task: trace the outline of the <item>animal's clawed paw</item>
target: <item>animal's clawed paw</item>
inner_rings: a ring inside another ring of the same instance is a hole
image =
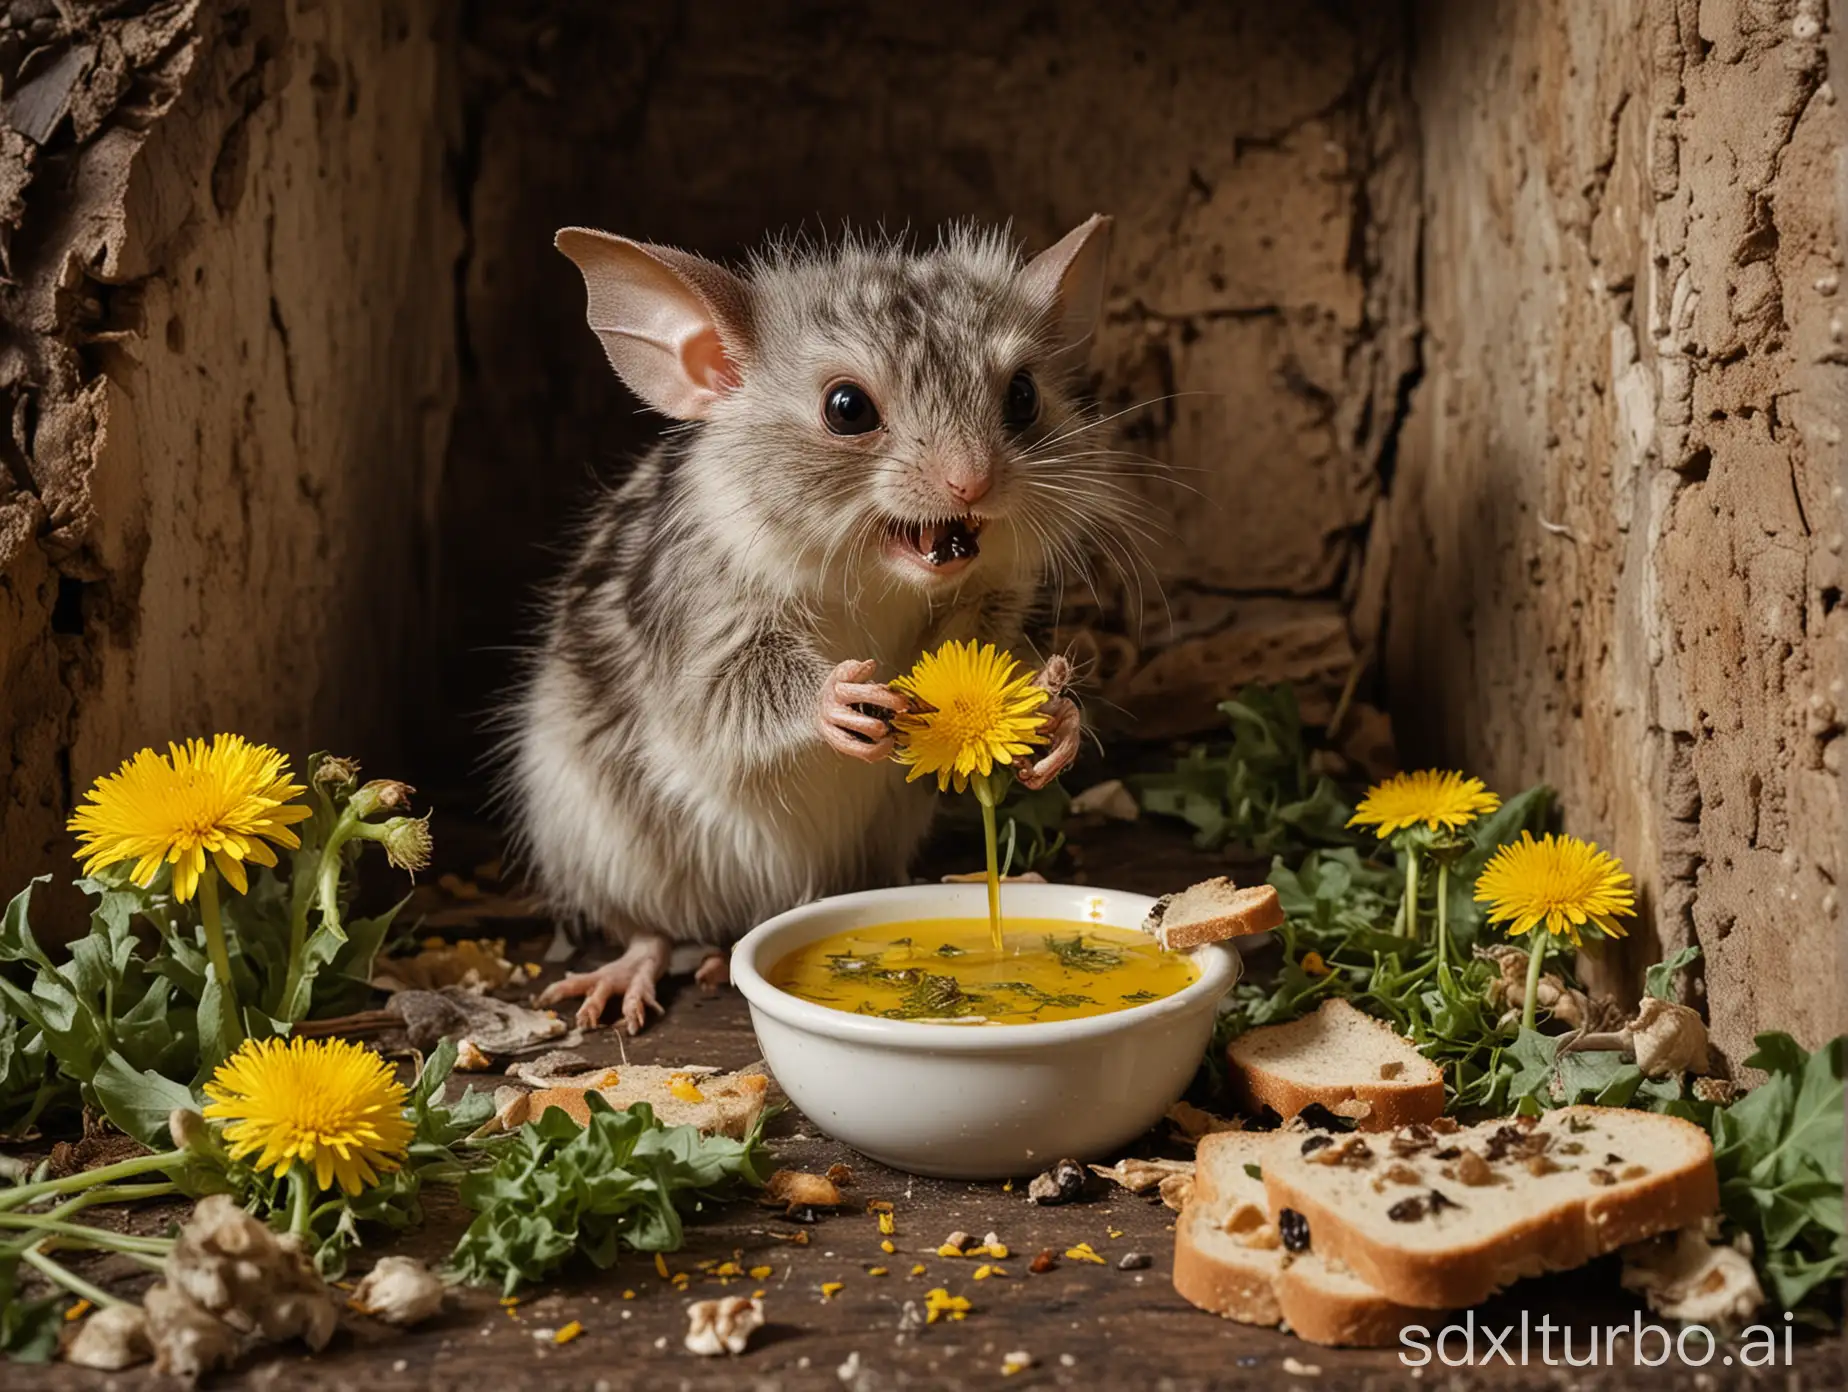
[[[1082,720],[1078,705],[1068,697],[1058,694],[1041,708],[1041,731],[1049,737],[1049,746],[1038,759],[1025,755],[1016,760],[1014,771],[1019,782],[1030,790],[1038,790],[1054,779],[1073,762],[1078,751],[1082,732]]]
[[[647,1010],[664,1013],[656,994],[656,983],[667,966],[667,945],[664,939],[641,938],[632,943],[621,958],[585,972],[570,974],[548,987],[537,1000],[542,1008],[570,998],[583,998],[574,1020],[579,1029],[592,1030],[601,1023],[603,1010],[615,995],[622,993],[622,1020],[631,1036],[640,1032],[647,1022]]]
[[[840,663],[825,680],[818,697],[817,724],[826,743],[841,754],[868,762],[878,762],[890,757],[895,745],[889,716],[904,713],[908,708],[905,696],[886,685],[869,681],[877,665],[872,660],[857,660]],[[890,714],[883,716],[868,712],[867,707]]]

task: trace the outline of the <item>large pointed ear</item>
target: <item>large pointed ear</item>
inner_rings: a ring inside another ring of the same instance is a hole
[[[554,245],[575,263],[586,282],[588,323],[600,339],[615,373],[649,406],[681,421],[704,418],[718,399],[739,383],[739,365],[749,348],[751,323],[749,296],[737,278],[718,265],[682,251],[637,242],[592,229],[566,228],[557,233]]]
[[[1103,306],[1112,220],[1107,216],[1093,215],[1027,264],[1020,273],[1022,286],[1037,300],[1056,305],[1058,342],[1061,351],[1071,351],[1080,361],[1087,352]]]

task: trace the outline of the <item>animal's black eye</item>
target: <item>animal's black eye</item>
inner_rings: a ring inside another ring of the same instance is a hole
[[[845,381],[829,387],[824,397],[823,410],[824,422],[830,431],[838,435],[859,435],[875,429],[880,425],[880,417],[876,406],[867,391],[856,383]]]
[[[1023,369],[1014,375],[1007,386],[1003,406],[1003,422],[1011,429],[1019,430],[1031,425],[1037,417],[1039,409],[1039,395],[1033,377]]]

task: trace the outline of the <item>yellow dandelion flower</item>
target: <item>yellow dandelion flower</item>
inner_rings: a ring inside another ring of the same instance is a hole
[[[78,835],[85,874],[129,859],[136,862],[130,878],[143,888],[151,884],[162,863],[173,865],[173,896],[182,903],[191,899],[210,859],[224,877],[240,894],[247,891],[245,861],[272,867],[278,862],[269,842],[292,849],[301,843],[288,827],[313,815],[310,807],[290,802],[306,790],[291,780],[286,756],[273,748],[223,733],[210,742],[194,738],[182,746],[171,744],[165,757],[148,747],[124,762],[116,773],[99,777],[67,826]]]
[[[1394,776],[1368,789],[1348,826],[1373,826],[1381,839],[1421,823],[1431,830],[1461,828],[1482,814],[1494,811],[1500,806],[1499,796],[1487,790],[1482,782],[1453,771],[1426,770]]]
[[[383,1059],[355,1042],[337,1039],[312,1041],[296,1038],[248,1041],[218,1069],[203,1090],[211,1100],[203,1115],[229,1122],[222,1131],[234,1160],[256,1155],[255,1166],[282,1175],[298,1161],[313,1173],[322,1190],[335,1183],[352,1195],[401,1166],[414,1132],[405,1114],[406,1090]]]
[[[913,711],[894,718],[898,760],[910,766],[907,782],[935,773],[941,790],[966,791],[971,774],[987,777],[996,765],[1005,766],[1047,739],[1039,730],[1039,712],[1049,694],[1032,683],[1032,674],[1020,670],[1014,659],[991,644],[950,641],[933,653],[924,654],[909,673],[894,680],[891,686],[911,699]]]
[[[1617,859],[1592,844],[1573,837],[1550,834],[1537,841],[1526,831],[1520,840],[1500,848],[1478,877],[1474,899],[1487,905],[1490,922],[1509,922],[1509,935],[1525,934],[1542,925],[1553,936],[1564,936],[1575,948],[1581,944],[1580,929],[1589,923],[1611,937],[1626,935],[1615,917],[1635,914],[1631,878]]]

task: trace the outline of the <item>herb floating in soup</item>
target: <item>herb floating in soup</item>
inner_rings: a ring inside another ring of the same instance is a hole
[[[769,973],[771,983],[799,998],[844,1011],[904,1020],[969,1024],[1025,1024],[1110,1014],[1174,994],[1196,979],[1197,969],[1186,957],[1162,950],[1157,941],[1138,931],[1069,920],[1009,917],[1002,955],[993,952],[988,921],[980,919],[931,919],[861,928],[823,938],[786,955]]]

